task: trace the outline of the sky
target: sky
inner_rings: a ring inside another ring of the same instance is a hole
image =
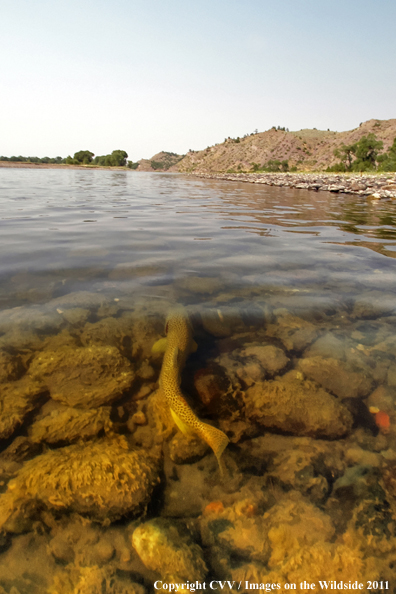
[[[367,120],[396,118],[396,38],[394,31],[396,4],[393,0],[315,0],[144,0],[0,0],[0,155],[49,156],[67,156],[81,150],[89,150],[98,155],[107,154],[116,149],[126,150],[131,160],[151,157],[162,150],[184,154],[190,149],[199,150],[223,140],[280,125],[295,131],[304,128],[350,130]]]

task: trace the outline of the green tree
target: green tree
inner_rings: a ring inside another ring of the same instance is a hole
[[[395,138],[392,145],[387,153],[378,156],[377,160],[379,163],[378,171],[396,171],[396,138]]]
[[[79,164],[83,164],[86,165],[91,163],[95,154],[90,151],[86,150],[82,150],[77,152],[74,154],[74,161]]]
[[[351,170],[352,162],[355,154],[356,148],[356,144],[345,145],[343,142],[340,147],[334,150],[334,154],[340,161],[344,166],[344,170]]]
[[[378,155],[380,150],[383,148],[383,141],[378,141],[373,133],[369,133],[367,136],[363,136],[356,145],[355,153],[356,159],[351,166],[354,171],[363,171],[375,169]]]
[[[111,165],[120,167],[126,165],[126,161],[128,156],[127,152],[122,150],[114,150],[111,154]]]

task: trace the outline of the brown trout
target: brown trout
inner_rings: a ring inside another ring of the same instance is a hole
[[[196,350],[197,346],[192,336],[192,328],[186,311],[181,306],[172,310],[167,317],[165,329],[166,339],[159,339],[152,348],[153,352],[165,351],[160,376],[159,383],[169,405],[173,419],[181,431],[186,434],[195,433],[211,447],[218,461],[221,472],[223,472],[221,456],[229,441],[224,432],[200,420],[192,410],[184,398],[180,388],[181,378],[181,372],[190,353]]]

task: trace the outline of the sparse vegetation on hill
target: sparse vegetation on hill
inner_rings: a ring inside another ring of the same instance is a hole
[[[177,170],[181,172],[213,173],[218,172],[284,171],[286,161],[289,171],[324,171],[331,167],[336,171],[366,171],[378,169],[380,171],[391,171],[394,166],[396,152],[390,153],[396,134],[396,119],[390,120],[369,120],[353,130],[345,132],[335,132],[328,130],[307,129],[291,132],[284,126],[274,126],[265,132],[255,131],[240,138],[227,138],[224,142],[200,151],[190,151],[177,165]],[[353,168],[349,169],[353,162]]]

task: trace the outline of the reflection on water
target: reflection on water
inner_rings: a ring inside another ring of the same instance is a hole
[[[395,216],[393,202],[369,202],[358,197],[197,179],[174,175],[100,171],[14,170],[0,169],[0,594],[144,593],[182,583],[178,591],[192,591],[197,580],[208,591],[226,579],[223,591],[256,589],[309,591],[304,581],[336,592],[357,581],[364,591],[393,591],[396,556],[396,333]],[[158,382],[163,356],[166,317],[175,304],[184,305],[198,349],[183,356],[183,337],[168,357],[177,370],[171,376],[197,417],[226,433],[230,442],[222,456],[225,469],[222,477],[212,450],[194,434],[183,435],[175,423]]]

